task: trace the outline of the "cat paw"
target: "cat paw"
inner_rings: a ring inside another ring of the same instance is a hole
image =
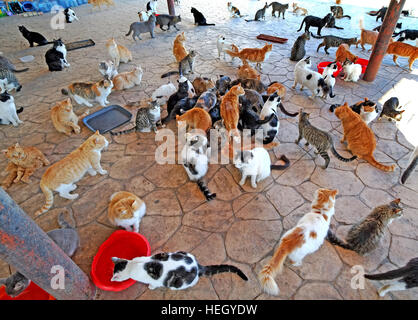
[[[257,184],[255,183],[250,185],[252,186],[252,188],[256,189],[257,188]]]
[[[302,265],[302,262],[300,261],[292,261],[291,265],[297,267]]]
[[[241,180],[239,183],[240,186],[241,184],[241,186],[245,184],[245,180]]]
[[[17,178],[13,180],[13,183],[17,183],[21,180]]]
[[[98,172],[102,175],[105,175],[109,172],[106,170],[102,170]]]
[[[156,287],[150,284],[148,287],[151,291],[152,290],[156,289]]]

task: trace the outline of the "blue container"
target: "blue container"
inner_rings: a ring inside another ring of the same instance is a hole
[[[32,2],[28,1],[26,1],[21,3],[25,12],[31,12],[36,11],[36,7],[35,6]]]
[[[78,5],[81,5],[89,3],[88,2],[88,0],[77,0]]]

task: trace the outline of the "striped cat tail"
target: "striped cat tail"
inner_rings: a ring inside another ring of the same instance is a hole
[[[134,127],[130,129],[117,132],[110,131],[110,134],[114,136],[130,133],[135,131],[136,129],[136,127]]]
[[[402,175],[401,180],[402,184],[404,184],[410,175],[415,169],[418,163],[418,147],[416,147],[414,152],[412,160],[407,168]]]
[[[372,165],[381,170],[388,172],[393,172],[395,168],[395,165],[393,164],[389,166],[385,165],[382,164],[376,161],[373,155],[368,155],[370,156],[363,156],[362,158],[368,162]]]
[[[330,243],[341,247],[345,249],[352,250],[350,245],[347,243],[338,238],[331,230],[332,229],[329,229],[327,235],[327,239]]]
[[[203,275],[205,276],[209,276],[221,273],[229,272],[236,273],[239,277],[245,281],[249,281],[246,275],[238,268],[234,266],[230,265],[220,265],[200,266],[199,264],[199,276]]]
[[[410,266],[407,265],[403,267],[395,270],[393,270],[383,273],[371,275],[369,274],[365,274],[364,277],[371,280],[389,280],[399,278],[405,276],[410,272],[413,271]]]
[[[42,181],[41,179],[40,187],[44,194],[46,199],[44,206],[37,211],[35,212],[35,216],[38,216],[46,212],[52,207],[54,199],[53,196],[53,192],[46,186],[42,183]]]
[[[197,183],[199,187],[199,188],[204,195],[208,202],[212,200],[216,197],[216,193],[211,193],[208,188],[202,180],[198,180]]]
[[[350,158],[345,158],[343,157],[339,154],[337,152],[333,144],[331,147],[331,150],[334,156],[341,161],[346,162],[350,162],[358,158],[356,157],[358,156],[354,156]]]

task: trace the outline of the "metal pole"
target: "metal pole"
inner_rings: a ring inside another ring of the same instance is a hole
[[[169,12],[169,15],[175,15],[175,11],[174,0],[167,0],[167,4]]]
[[[389,42],[389,40],[392,36],[395,29],[396,24],[400,16],[401,12],[406,0],[391,0],[387,11],[385,16],[377,39],[372,53],[370,56],[369,62],[367,68],[363,77],[363,80],[371,82],[374,81],[380,67],[382,61],[386,53]]]
[[[10,197],[0,186],[0,259],[12,265],[21,273],[57,299],[60,300],[82,300],[93,299],[95,296],[96,289],[87,276],[56,244]],[[61,288],[57,288],[57,283],[51,282],[51,280],[55,280],[60,270],[65,272],[65,276],[64,281],[61,281]]]

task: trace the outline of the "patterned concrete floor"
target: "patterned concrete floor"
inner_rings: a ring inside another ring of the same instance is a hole
[[[85,177],[78,184],[79,199],[71,201],[56,196],[53,209],[34,220],[46,231],[57,227],[56,217],[60,211],[73,211],[81,238],[81,246],[73,259],[87,274],[99,245],[116,229],[107,222],[106,212],[109,195],[118,190],[129,190],[144,199],[148,208],[139,231],[148,238],[153,252],[183,250],[195,254],[201,264],[231,263],[241,268],[250,277],[247,283],[229,273],[201,279],[195,287],[185,291],[149,290],[139,283],[120,293],[99,291],[98,299],[271,299],[261,292],[256,279],[257,272],[271,256],[282,234],[294,225],[299,218],[308,211],[314,190],[320,187],[339,188],[339,193],[332,228],[342,235],[350,226],[369,213],[373,207],[401,197],[405,216],[391,224],[380,247],[368,256],[363,257],[325,242],[319,251],[305,258],[302,267],[285,266],[283,274],[276,277],[281,291],[279,299],[380,299],[376,293],[377,283],[366,282],[363,290],[350,289],[351,266],[362,265],[367,272],[385,271],[403,265],[418,254],[418,173],[414,173],[404,186],[399,183],[400,173],[406,166],[412,147],[395,125],[384,120],[370,124],[377,137],[376,159],[384,163],[397,163],[394,173],[383,173],[361,160],[343,164],[333,157],[327,171],[322,169],[322,159],[313,159],[313,150],[294,144],[297,134],[297,119],[284,117],[280,119],[279,146],[270,152],[273,160],[284,153],[291,159],[291,167],[284,171],[275,172],[254,190],[249,185],[239,186],[239,172],[231,165],[211,165],[207,177],[210,189],[218,195],[216,200],[207,203],[195,184],[189,182],[181,165],[157,165],[154,160],[154,151],[158,145],[153,134],[131,134],[115,138],[107,134],[109,149],[102,153],[102,166],[110,172],[107,176]],[[130,23],[137,20],[136,12],[145,8],[146,1],[118,1],[115,7],[92,10],[89,5],[76,8],[80,21],[66,26],[65,30],[52,30],[49,25],[50,16],[22,18],[14,17],[0,20],[1,36],[0,49],[20,67],[19,56],[34,55],[36,60],[27,64],[29,71],[17,75],[24,87],[15,97],[17,105],[26,108],[20,116],[24,123],[17,128],[6,126],[0,127],[0,149],[5,148],[16,142],[37,147],[44,152],[52,163],[64,157],[91,134],[83,125],[81,135],[70,137],[57,133],[51,123],[49,109],[63,98],[59,90],[74,81],[99,81],[98,63],[108,57],[104,47],[105,41],[111,36],[133,52],[134,62],[142,66],[144,74],[141,86],[110,94],[109,102],[120,105],[148,98],[157,87],[166,82],[159,75],[175,68],[171,47],[177,32],[157,30],[155,40],[146,35],[136,45],[130,37],[124,37]],[[341,136],[340,121],[327,110],[331,103],[354,103],[366,96],[380,103],[403,88],[402,95],[398,95],[404,105],[416,96],[417,74],[406,71],[406,58],[398,59],[403,69],[394,65],[390,57],[386,56],[375,82],[346,83],[337,79],[336,89],[337,97],[324,103],[320,98],[313,102],[308,99],[307,91],[291,90],[294,65],[288,57],[302,19],[287,11],[285,20],[273,18],[268,10],[266,22],[246,22],[241,19],[229,19],[225,1],[213,0],[209,9],[196,0],[183,0],[176,8],[184,20],[178,25],[187,36],[186,47],[198,50],[195,75],[215,77],[221,74],[235,77],[238,61],[217,60],[216,39],[221,33],[240,47],[259,47],[264,44],[255,38],[260,32],[290,38],[287,44],[274,44],[271,56],[264,65],[262,80],[268,82],[276,80],[286,85],[288,90],[284,105],[293,112],[303,107],[310,111],[313,124],[329,132],[334,136],[339,152],[349,155],[338,141]],[[93,38],[96,46],[69,52],[68,60],[72,67],[62,72],[49,73],[43,60],[47,47],[30,48],[16,28],[20,24],[42,33],[49,39],[60,37],[66,42]],[[8,190],[13,199],[32,217],[45,200],[38,185],[45,168],[35,173],[30,184],[19,183]],[[345,11],[353,16],[352,20],[343,19],[336,22],[345,30],[324,29],[322,33],[348,36],[359,35],[357,16],[368,9],[345,5]],[[307,44],[307,54],[313,57],[314,64],[333,59],[336,49],[330,49],[332,57],[326,57],[323,51],[315,52],[320,40],[312,39]],[[204,12],[208,21],[216,23],[216,27],[194,27],[190,11],[192,5]],[[316,15],[325,15],[330,4],[326,1],[305,1],[300,4]],[[389,293],[384,299],[418,299],[418,289]],[[234,1],[243,12],[252,16],[262,1]],[[14,269],[0,260],[0,277],[7,276]],[[365,23],[368,30],[377,25],[373,18],[365,15]],[[405,27],[413,27],[417,20],[413,18],[402,18]],[[159,1],[159,12],[166,12],[165,1]],[[367,53],[354,48],[353,52],[366,59]],[[6,159],[0,156],[0,171],[6,167]],[[121,72],[131,69],[131,64],[121,66]],[[75,107],[76,113],[81,114],[86,107]],[[175,130],[175,122],[168,126]],[[101,109],[96,105],[91,111]]]

